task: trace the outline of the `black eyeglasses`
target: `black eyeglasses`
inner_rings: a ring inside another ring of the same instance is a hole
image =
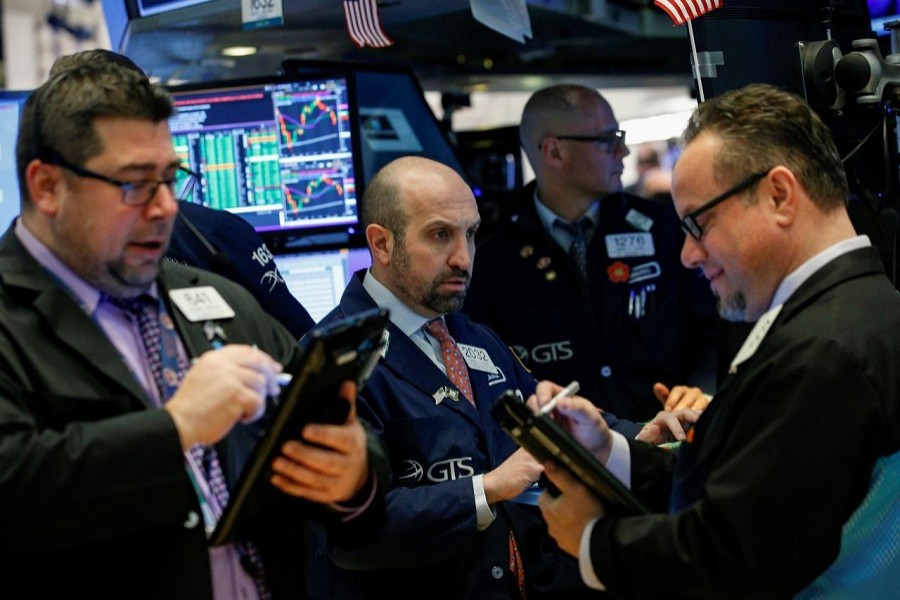
[[[554,137],[561,140],[566,140],[580,142],[591,142],[601,144],[604,151],[611,151],[616,150],[625,145],[625,138],[626,132],[622,130],[617,130],[594,136],[580,135],[565,135],[547,136]],[[542,144],[538,143],[538,149]]]
[[[178,167],[175,177],[164,179],[151,179],[129,182],[118,180],[95,172],[69,162],[57,152],[52,152],[49,162],[59,166],[81,177],[99,180],[118,187],[122,190],[121,202],[129,206],[143,206],[150,202],[155,196],[161,185],[166,185],[177,200],[183,200],[187,198],[199,178],[198,174],[184,167]]]
[[[750,187],[768,174],[775,167],[769,167],[768,169],[752,174],[732,187],[702,205],[698,208],[686,215],[681,222],[681,227],[684,232],[699,240],[703,234],[703,230],[697,221],[697,217],[711,209],[729,198]]]

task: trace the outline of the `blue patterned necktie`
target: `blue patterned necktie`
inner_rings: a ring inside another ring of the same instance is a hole
[[[587,240],[589,232],[594,225],[588,217],[583,217],[575,223],[568,222],[561,219],[556,219],[552,225],[568,232],[572,238],[572,242],[569,248],[568,253],[576,268],[584,281],[587,282]]]
[[[105,296],[104,300],[121,309],[137,322],[145,353],[162,403],[166,402],[174,393],[187,370],[187,362],[178,350],[174,324],[162,305],[149,296],[144,295],[136,298],[120,298]],[[197,444],[189,449],[193,461],[202,469],[209,489],[221,509],[229,502],[229,491],[215,448]],[[243,566],[254,579],[260,600],[271,600],[271,594],[268,589],[261,555],[251,542],[244,542],[239,544]]]

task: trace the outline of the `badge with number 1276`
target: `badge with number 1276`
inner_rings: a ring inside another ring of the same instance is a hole
[[[651,256],[655,255],[655,248],[653,238],[650,233],[627,233],[623,234],[609,234],[605,238],[607,253],[610,258],[622,258],[642,256]]]

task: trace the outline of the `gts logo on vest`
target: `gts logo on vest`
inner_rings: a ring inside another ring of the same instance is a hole
[[[472,477],[475,473],[474,468],[470,466],[473,457],[462,457],[449,459],[437,462],[428,467],[427,473],[423,468],[421,464],[416,461],[409,459],[401,461],[398,471],[403,474],[398,476],[398,480],[412,479],[419,483],[425,476],[428,481],[436,483],[467,477]]]
[[[539,364],[567,360],[573,357],[574,353],[571,347],[571,340],[563,340],[561,341],[538,345],[530,350],[518,345],[511,346],[522,362],[528,361]]]

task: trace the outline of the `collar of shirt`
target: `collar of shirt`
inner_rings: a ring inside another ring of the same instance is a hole
[[[101,292],[82,279],[66,265],[25,226],[21,218],[17,218],[14,231],[16,235],[30,255],[70,293],[86,314],[93,315],[97,309],[101,296]],[[155,299],[159,298],[155,281],[146,293]]]
[[[872,246],[869,238],[865,235],[859,235],[837,243],[809,259],[785,278],[777,288],[769,307],[771,309],[787,301],[790,297],[807,279],[824,266],[838,257],[857,249]]]
[[[363,280],[363,286],[378,306],[390,310],[390,321],[407,336],[411,336],[432,318],[422,316],[416,313],[392,292],[382,284],[368,270]]]
[[[390,310],[390,321],[416,344],[442,372],[447,373],[442,357],[439,343],[425,333],[422,328],[425,324],[434,319],[419,315],[413,311],[401,300],[374,277],[368,270],[363,280],[363,286],[378,306]]]
[[[159,403],[159,393],[153,381],[153,376],[140,350],[140,335],[133,324],[122,314],[120,309],[113,309],[111,304],[104,303],[104,308],[99,311],[101,292],[83,280],[64,264],[24,226],[21,219],[17,219],[14,231],[26,250],[45,269],[69,292],[84,311],[95,319],[122,355],[148,396]],[[232,598],[237,596],[239,589],[242,598],[252,599],[258,597],[255,584],[241,564],[241,556],[234,544],[210,549],[209,553],[215,598]],[[147,291],[155,299],[159,298],[155,281]],[[201,470],[194,473],[198,480],[205,479]],[[184,352],[183,348],[179,348],[179,352]]]
[[[557,219],[567,221],[548,207],[540,200],[537,193],[537,189],[535,189],[534,196],[534,201],[537,214],[542,225],[547,232],[563,249],[567,249],[572,243],[572,237],[571,233],[559,227],[552,226]],[[582,217],[586,216],[590,219],[596,229],[599,223],[600,207],[600,201],[596,200],[588,209]]]

